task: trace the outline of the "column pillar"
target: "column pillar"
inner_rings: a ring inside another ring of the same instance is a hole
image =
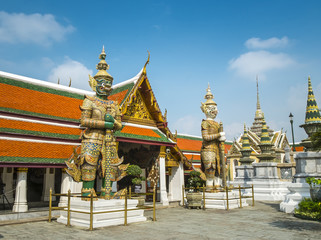
[[[146,181],[142,181],[141,185],[142,183],[142,187],[141,191],[142,193],[146,193],[147,189],[146,188]],[[146,179],[146,169],[142,169],[142,174],[140,175]]]
[[[53,168],[46,168],[44,176],[44,180],[42,196],[42,200],[45,201],[49,201],[50,191],[50,187],[52,190],[53,195],[55,192],[55,169]],[[56,199],[56,197],[54,195],[52,198],[52,201],[55,201]]]
[[[27,198],[27,176],[28,168],[17,168],[17,182],[15,196],[15,200],[13,208],[13,212],[26,212],[28,211]]]
[[[171,174],[169,177],[169,191],[170,201],[181,201],[182,199],[182,185],[184,185],[184,172],[183,163],[178,163],[180,164],[176,167],[172,167]]]
[[[181,162],[180,162],[178,170],[179,178],[178,188],[175,190],[179,192],[179,198],[181,202],[181,206],[183,204],[182,199],[183,195],[182,197],[182,188],[183,184],[185,187],[184,172],[184,164]]]
[[[71,180],[72,182],[71,176],[68,175],[66,171],[66,168],[63,168],[62,171],[61,188],[61,193],[63,194],[67,194],[69,189],[71,189]],[[67,197],[65,196],[61,196],[60,199],[58,206],[60,207],[68,205],[67,204]]]
[[[164,206],[168,206],[169,204],[166,188],[166,175],[165,158],[166,154],[165,151],[166,147],[165,146],[161,146],[160,151],[159,158],[159,162],[160,180],[160,199],[162,203]]]

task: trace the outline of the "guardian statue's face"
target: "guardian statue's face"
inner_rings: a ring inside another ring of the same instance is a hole
[[[112,87],[112,82],[111,80],[101,79],[97,79],[96,82],[97,80],[96,91],[97,95],[102,96],[109,96],[112,90],[111,85]]]
[[[215,119],[217,115],[218,112],[217,107],[216,105],[208,105],[206,108],[206,113],[205,113],[207,118]]]

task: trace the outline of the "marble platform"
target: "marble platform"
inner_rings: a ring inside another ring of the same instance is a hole
[[[106,227],[106,226],[123,225],[124,223],[124,211],[119,212],[105,213],[100,213],[99,215],[98,212],[108,211],[123,210],[125,203],[124,199],[117,200],[119,199],[107,200],[99,199],[93,202],[93,212],[97,214],[93,214],[93,228]],[[83,201],[79,198],[72,198],[71,201],[70,209],[76,211],[87,212],[85,213],[71,212],[70,216],[70,224],[83,227],[90,227],[90,208],[90,201]],[[144,210],[140,209],[134,210],[129,209],[135,209],[139,201],[135,199],[127,199],[127,209],[131,211],[127,211],[127,223],[130,223],[146,221],[147,219],[144,215]],[[60,211],[60,216],[56,221],[60,223],[67,224],[67,211]]]
[[[288,186],[292,183],[284,181],[281,181],[277,179],[255,179],[250,183],[254,185],[254,198],[255,200],[268,201],[280,201],[284,200],[286,195],[290,192],[288,188]]]
[[[226,192],[219,192],[217,193],[205,193],[205,207],[207,208],[220,209],[227,209],[227,200],[223,200],[226,199]],[[228,192],[229,202],[228,200],[229,208],[230,209],[239,208],[240,206],[239,194],[234,191],[230,191],[232,192]],[[246,198],[243,198],[242,201],[242,207],[249,206],[246,201]]]
[[[289,184],[288,188],[289,192],[285,197],[284,201],[280,202],[280,210],[287,213],[293,213],[295,208],[297,208],[299,203],[305,198],[310,198],[310,188],[306,181],[306,177],[312,177],[321,178],[321,152],[301,152],[296,155],[295,159],[296,163],[296,173],[293,178],[293,183]]]
[[[285,197],[284,201],[280,203],[280,210],[286,213],[293,213],[295,208],[297,208],[299,203],[305,198],[310,198],[310,188],[308,184],[306,183],[291,183],[288,187],[289,191],[290,191]]]

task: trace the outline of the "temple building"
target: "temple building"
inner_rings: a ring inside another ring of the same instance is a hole
[[[242,145],[244,140],[244,134],[246,134],[246,139],[248,139],[250,152],[249,156],[245,159],[251,158],[253,161],[251,162],[259,162],[260,156],[262,153],[261,147],[264,146],[263,141],[267,141],[271,143],[271,148],[275,155],[275,159],[273,161],[279,163],[280,167],[285,163],[285,152],[284,150],[289,144],[286,133],[281,130],[274,131],[268,127],[265,121],[264,113],[261,109],[259,98],[258,81],[257,79],[257,100],[255,116],[254,121],[252,125],[249,129],[244,128],[244,132],[239,138],[234,141],[227,155],[227,161],[229,164],[229,172],[230,180],[233,180],[236,176],[235,167],[242,165],[242,158],[244,159],[242,152],[244,149]],[[262,132],[265,132],[265,135],[262,139]],[[292,154],[291,162],[294,162],[293,156]],[[278,169],[280,174],[281,174],[280,169]]]
[[[92,96],[94,92],[77,89],[0,71],[0,177],[5,184],[5,192],[10,203],[14,203],[13,211],[18,212],[28,211],[28,202],[45,202],[49,200],[49,191],[51,187],[54,192],[67,192],[69,188],[74,192],[80,192],[80,184],[72,181],[65,171],[65,161],[71,157],[74,151],[79,151],[82,131],[79,121],[81,113],[79,107],[82,103],[85,95]],[[181,201],[181,191],[174,191],[174,189],[179,188],[184,184],[184,167],[190,168],[191,164],[178,147],[176,140],[167,126],[166,113],[162,114],[146,73],[146,66],[149,62],[149,58],[140,72],[134,77],[126,81],[114,85],[113,90],[109,99],[119,102],[122,119],[123,128],[115,134],[118,143],[118,152],[120,157],[124,156],[124,162],[139,165],[143,170],[143,175],[147,177],[153,165],[157,165],[159,169],[158,200],[167,205],[172,201]],[[143,182],[142,192],[150,191],[148,182]],[[97,186],[102,182],[96,181]]]

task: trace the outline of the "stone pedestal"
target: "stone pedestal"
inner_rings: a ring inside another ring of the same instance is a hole
[[[278,178],[277,169],[277,163],[271,162],[262,162],[258,163],[253,163],[252,165],[254,169],[254,179],[267,180],[267,181],[272,180],[276,180],[280,178]]]
[[[243,165],[235,167],[236,171],[236,175],[234,183],[235,182],[246,183],[247,181],[251,181],[254,175],[254,170],[253,166],[249,165]]]
[[[119,212],[105,213],[98,214],[98,212],[109,211],[122,210],[124,209],[125,201],[124,199],[116,200],[117,199],[109,200],[98,199],[98,201],[93,201],[93,228],[106,227],[106,226],[123,225],[124,223],[124,211]],[[71,204],[70,209],[72,210],[85,212],[87,213],[79,213],[71,212],[71,216],[70,221],[71,225],[74,225],[89,228],[90,226],[90,208],[90,201],[83,201],[79,198],[71,198]],[[137,210],[132,210],[127,212],[127,223],[130,223],[146,221],[147,219],[144,215],[144,210],[139,209]],[[60,216],[56,221],[60,223],[67,224],[67,211],[60,211]],[[129,199],[127,201],[127,209],[135,209],[139,200]]]
[[[288,182],[283,182],[279,180],[275,179],[253,179],[252,183],[254,186],[254,198],[255,200],[268,201],[281,201],[285,199],[285,197],[289,192],[288,187],[290,183]]]
[[[321,178],[321,152],[302,152],[297,154],[295,159],[296,163],[296,173],[294,176],[294,182],[299,183],[306,183],[305,178],[308,177],[314,177]]]
[[[277,201],[284,200],[285,196],[289,191],[287,188],[290,182],[283,182],[279,179],[277,171],[277,163],[273,162],[263,162],[259,163],[253,163],[254,173],[254,177],[252,183],[254,186],[254,196],[255,200],[272,201]]]
[[[297,208],[299,203],[300,203],[303,198],[309,198],[310,196],[310,188],[308,184],[306,183],[292,183],[288,185],[289,192],[285,197],[284,201],[280,203],[280,210],[287,213],[293,213],[295,208]]]
[[[289,192],[286,196],[284,200],[280,205],[280,210],[289,213],[293,213],[294,209],[298,207],[298,205],[303,198],[310,198],[310,186],[306,183],[305,179],[308,177],[314,177],[321,178],[321,152],[302,152],[297,154],[295,158],[296,164],[296,173],[293,178],[293,183],[289,184],[288,188]]]
[[[222,200],[225,199],[226,199],[226,192],[219,192],[217,193],[205,193],[205,204],[206,208],[223,209],[227,209],[227,200]],[[230,200],[228,201],[229,207],[229,209],[239,208],[240,207],[240,203],[239,196],[238,192],[234,192],[237,190],[235,190],[231,192],[228,192],[228,196]],[[248,206],[246,199],[242,199],[242,207]]]

